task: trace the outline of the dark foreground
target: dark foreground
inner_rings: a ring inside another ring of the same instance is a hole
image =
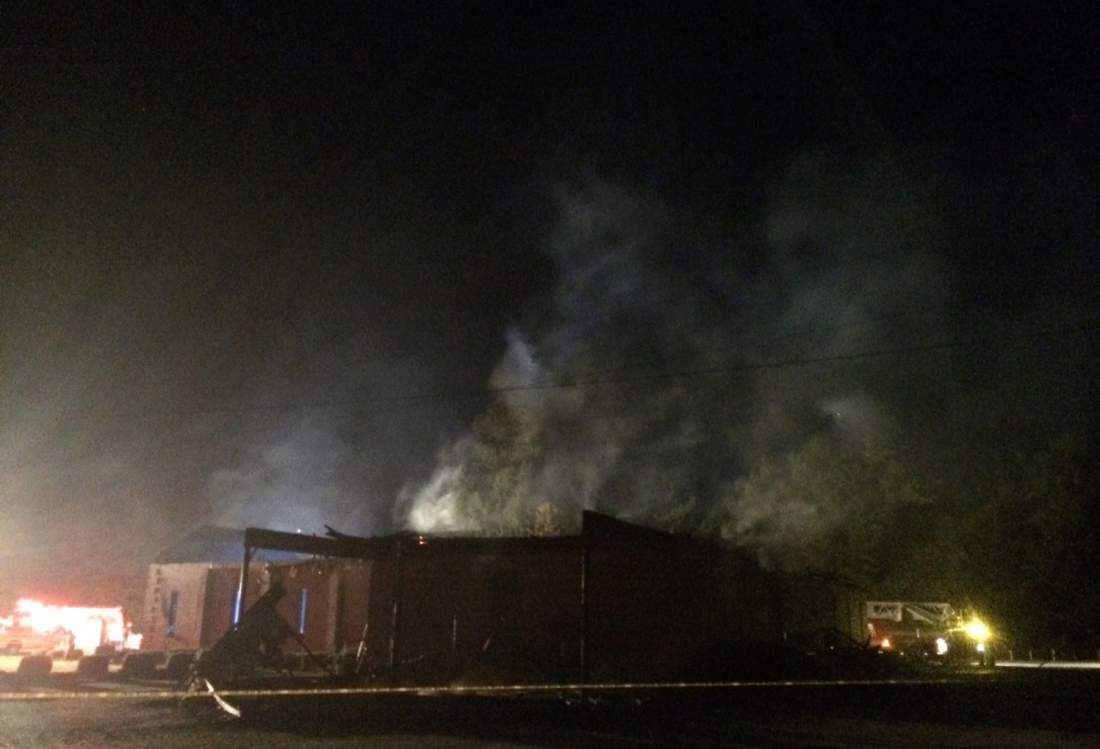
[[[432,696],[312,697],[237,699],[245,717],[240,720],[227,718],[207,701],[141,700],[6,701],[0,704],[0,747],[154,747],[161,749],[208,747],[507,747],[699,746],[704,747],[1041,747],[1100,746],[1100,679],[1097,674],[1031,672],[975,676],[946,683],[768,687],[584,696],[570,695],[565,699]]]

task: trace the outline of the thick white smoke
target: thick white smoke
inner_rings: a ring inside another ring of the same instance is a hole
[[[408,519],[409,524],[413,529],[422,531],[437,530],[472,531],[479,530],[471,517],[460,508],[460,496],[463,491],[463,467],[470,450],[470,437],[466,437],[447,447],[444,454],[439,455],[439,465],[429,481],[417,490],[415,494],[406,500],[411,506]]]

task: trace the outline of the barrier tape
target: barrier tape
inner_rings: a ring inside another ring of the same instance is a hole
[[[696,682],[552,684],[478,686],[400,687],[336,687],[264,689],[217,689],[217,695],[227,698],[255,698],[333,696],[375,696],[398,695],[432,696],[461,695],[483,696],[567,692],[601,692],[703,690],[750,688],[939,685],[974,683],[979,680],[939,679],[887,679],[841,680]],[[0,692],[0,701],[114,700],[136,700],[140,701],[210,699],[211,693],[203,691],[175,691],[157,690],[79,691],[48,690]]]

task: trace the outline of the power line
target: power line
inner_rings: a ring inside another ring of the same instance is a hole
[[[883,322],[908,318],[914,321],[921,319],[945,319],[950,316],[946,311],[926,310],[927,311],[905,312],[871,317],[861,320],[855,320],[823,326],[807,327],[772,336],[747,338],[740,342],[742,346],[758,346],[768,343],[776,343],[801,338],[805,338],[857,328],[870,328]],[[676,359],[665,357],[653,357],[647,360],[638,360],[610,367],[593,370],[576,375],[593,374],[604,374],[642,367],[665,364]],[[705,330],[715,330],[715,326],[700,325],[684,328],[673,328],[674,332],[682,335]],[[729,351],[708,351],[706,355],[723,355]],[[748,327],[741,326],[731,331],[718,331],[724,333],[736,333]]]
[[[426,401],[454,400],[507,394],[578,390],[675,380],[692,379],[751,372],[790,369],[890,357],[988,347],[1000,342],[994,338],[964,339],[820,356],[805,356],[758,363],[714,366],[595,379],[575,379],[571,381],[549,381],[526,384],[476,388],[461,390],[444,390],[354,398],[231,406],[211,406],[173,411],[116,412],[105,414],[88,413],[90,417],[103,420],[119,418],[149,419],[158,416],[234,415],[363,407],[379,404],[405,404]],[[1046,337],[1092,331],[1095,327],[1095,321],[1088,321],[1080,324],[1039,331],[1034,334]]]

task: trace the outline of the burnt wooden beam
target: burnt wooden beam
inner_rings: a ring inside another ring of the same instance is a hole
[[[346,536],[338,538],[329,538],[248,527],[245,531],[244,545],[246,549],[264,549],[294,552],[316,556],[338,557],[364,559],[374,559],[392,554],[393,546],[390,539],[374,539]]]

